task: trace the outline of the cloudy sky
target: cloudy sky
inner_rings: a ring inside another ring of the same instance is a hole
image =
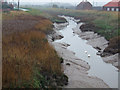
[[[19,0],[22,2],[69,2],[67,3],[76,2],[80,2],[84,0]],[[97,2],[108,2],[112,0],[89,0],[87,1],[94,2],[92,1]],[[9,1],[18,1],[16,0],[6,0]]]
[[[29,2],[30,3],[30,2],[34,4],[39,2],[39,3],[42,2],[42,3],[45,3],[45,2],[52,2],[53,3],[53,2],[60,2],[60,3],[71,3],[71,4],[77,4],[80,3],[81,1],[83,1],[83,0],[20,0],[20,2]],[[101,3],[104,4],[106,3],[113,0],[86,0],[92,3],[93,4],[93,1],[96,6],[97,4],[101,4]],[[18,0],[7,0],[7,1],[18,1]],[[86,1],[84,0],[84,1]]]

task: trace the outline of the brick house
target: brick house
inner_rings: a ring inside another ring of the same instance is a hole
[[[85,2],[84,0],[79,4],[77,5],[76,9],[79,10],[91,10],[92,8],[92,4],[86,0]]]

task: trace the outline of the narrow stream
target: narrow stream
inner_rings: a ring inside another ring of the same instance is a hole
[[[20,10],[25,11],[25,12],[30,10],[22,8],[21,8],[20,9]]]
[[[90,70],[88,71],[88,75],[90,76],[94,76],[99,78],[101,79],[112,88],[118,88],[118,71],[116,70],[119,70],[115,67],[111,65],[113,64],[108,64],[104,62],[103,61],[101,57],[97,55],[96,56],[97,50],[95,49],[91,46],[86,43],[87,41],[80,38],[80,36],[79,38],[77,34],[74,34],[72,29],[76,27],[77,25],[77,23],[72,19],[70,18],[72,17],[63,17],[68,21],[69,25],[68,26],[61,30],[60,31],[64,37],[64,38],[60,40],[56,40],[55,42],[62,42],[60,43],[64,42],[70,44],[70,45],[67,49],[71,50],[71,51],[75,52],[75,55],[79,58],[86,61],[90,66]],[[88,54],[90,54],[90,57],[88,57]],[[84,52],[87,51],[87,53]]]

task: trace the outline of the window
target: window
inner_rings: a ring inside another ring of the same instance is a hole
[[[110,9],[113,11],[114,11],[114,8]]]
[[[119,8],[116,8],[116,11],[119,11]]]
[[[110,8],[107,8],[107,11],[110,11]]]

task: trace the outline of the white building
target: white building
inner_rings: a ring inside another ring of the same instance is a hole
[[[108,11],[120,11],[120,0],[112,0],[112,1],[103,6],[103,10]]]

